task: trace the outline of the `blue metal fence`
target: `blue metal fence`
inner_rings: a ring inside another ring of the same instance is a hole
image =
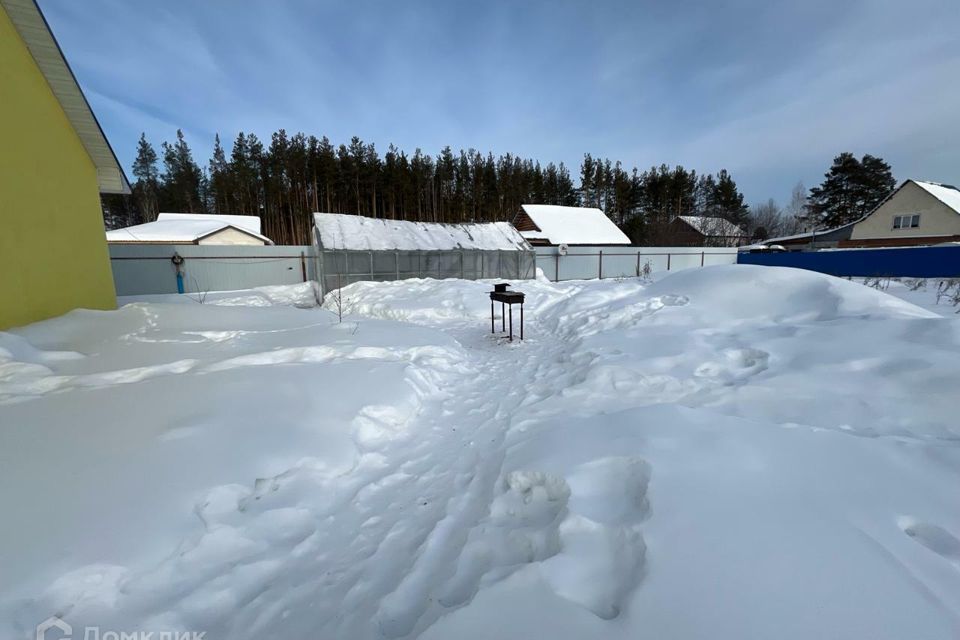
[[[876,277],[912,277],[921,278],[960,277],[960,246],[944,246],[870,249],[854,249],[780,253],[739,253],[737,262],[741,264],[792,267],[810,270],[837,276]]]

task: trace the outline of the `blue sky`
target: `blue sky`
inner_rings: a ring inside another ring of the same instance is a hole
[[[41,6],[111,142],[128,171],[141,130],[156,147],[182,127],[200,163],[206,163],[216,131],[227,144],[242,130],[266,138],[277,128],[329,136],[337,144],[357,135],[384,151],[391,142],[411,153],[417,146],[434,155],[444,145],[565,162],[576,174],[583,152],[621,160],[627,167],[677,163],[706,172],[730,169],[751,204],[772,197],[784,204],[794,183],[818,184],[834,155],[842,151],[880,155],[890,162],[899,181],[910,176],[960,184],[960,1],[811,0],[783,2],[639,1],[344,2],[195,0],[40,0]]]

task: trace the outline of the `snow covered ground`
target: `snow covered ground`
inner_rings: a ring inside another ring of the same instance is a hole
[[[960,322],[860,284],[798,270],[733,265],[676,272],[654,281],[524,282],[528,341],[510,343],[489,335],[489,283],[452,280],[354,284],[343,291],[344,322],[327,309],[310,308],[309,287],[212,294],[204,303],[135,302],[115,312],[78,311],[0,336],[0,637],[33,638],[35,624],[55,613],[74,626],[130,632],[203,631],[207,638],[911,638],[957,638],[960,630],[960,426],[955,418],[960,368]]]
[[[914,279],[866,278],[858,278],[856,281],[902,299],[938,314],[948,316],[957,314],[960,310],[960,304],[957,300],[960,296],[960,279]]]

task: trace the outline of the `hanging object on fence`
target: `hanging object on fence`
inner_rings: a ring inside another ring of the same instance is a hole
[[[523,306],[525,297],[524,293],[517,291],[507,291],[509,283],[499,283],[494,285],[494,291],[490,292],[489,295],[491,302],[491,333],[496,333],[495,328],[495,302],[501,302],[501,331],[507,332],[507,322],[509,314],[509,339],[512,343],[513,337],[513,333],[512,308],[514,304],[520,304],[520,340],[524,340],[524,311]]]
[[[178,253],[176,251],[171,258],[171,263],[175,266],[176,274],[177,290],[178,294],[183,294],[185,291],[184,286],[182,266],[186,260]]]

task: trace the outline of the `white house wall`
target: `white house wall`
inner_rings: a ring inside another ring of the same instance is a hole
[[[198,245],[232,245],[263,246],[264,242],[257,238],[233,228],[228,227],[203,238],[199,240]]]

